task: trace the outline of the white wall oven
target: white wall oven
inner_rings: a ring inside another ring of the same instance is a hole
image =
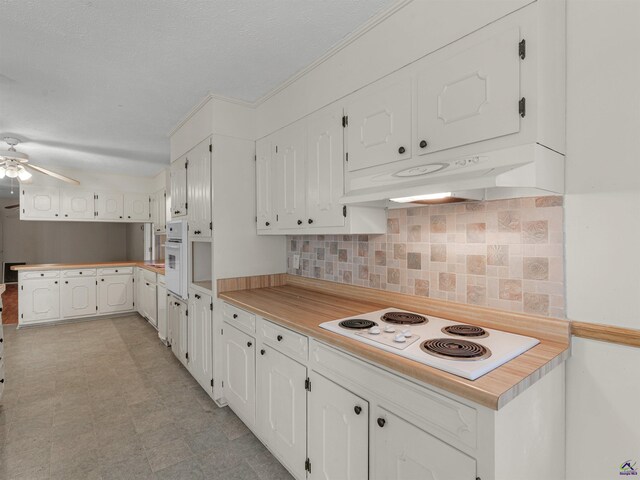
[[[188,250],[187,223],[186,219],[179,219],[167,222],[167,237],[165,245],[165,260],[166,282],[167,290],[176,296],[185,300],[187,299],[188,285]]]

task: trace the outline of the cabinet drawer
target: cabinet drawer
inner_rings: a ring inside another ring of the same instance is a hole
[[[477,445],[477,411],[473,408],[373,365],[369,364],[350,355],[312,339],[310,350],[310,360],[312,368],[344,386],[350,385],[350,390],[356,392],[362,388],[366,391],[375,392],[377,396],[396,406],[397,413],[414,424],[443,440],[454,445],[458,443],[475,449]]]
[[[51,278],[58,278],[61,272],[58,271],[31,271],[27,272],[19,272],[19,281],[32,279]]]
[[[156,273],[146,269],[141,269],[142,273],[142,279],[146,282],[155,284],[156,282],[157,284],[157,278]]]
[[[255,333],[256,329],[255,322],[256,324],[256,318],[254,314],[248,312],[226,303],[224,303],[223,312],[224,321],[248,333]]]
[[[67,278],[74,277],[96,277],[96,269],[75,269],[73,270],[66,270],[62,271],[62,276]]]
[[[133,267],[111,267],[109,268],[102,268],[98,269],[98,276],[109,275],[114,275],[133,274]]]
[[[276,349],[283,353],[298,359],[304,362],[308,361],[308,339],[307,337],[280,326],[262,318],[259,318],[259,332],[264,342],[271,345]]]

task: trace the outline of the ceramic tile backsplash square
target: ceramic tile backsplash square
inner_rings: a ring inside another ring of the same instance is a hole
[[[290,236],[288,240],[288,273],[385,290],[528,313],[558,317],[565,316],[563,240],[563,197],[530,198],[406,208],[389,210],[386,235],[344,235]],[[293,254],[301,255],[301,269],[292,269]]]

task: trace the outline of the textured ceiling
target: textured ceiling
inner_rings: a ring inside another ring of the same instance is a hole
[[[18,148],[30,155],[33,163],[54,169],[85,169],[137,175],[154,175],[168,162],[168,131],[197,103],[210,92],[251,102],[258,99],[319,57],[376,13],[392,4],[393,0],[7,0],[0,0],[0,137],[10,134],[26,141]]]

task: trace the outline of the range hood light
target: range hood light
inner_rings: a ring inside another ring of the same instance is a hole
[[[399,203],[409,203],[421,201],[425,201],[440,200],[452,197],[452,192],[444,192],[442,193],[428,194],[405,197],[395,198],[390,199],[391,201]]]

